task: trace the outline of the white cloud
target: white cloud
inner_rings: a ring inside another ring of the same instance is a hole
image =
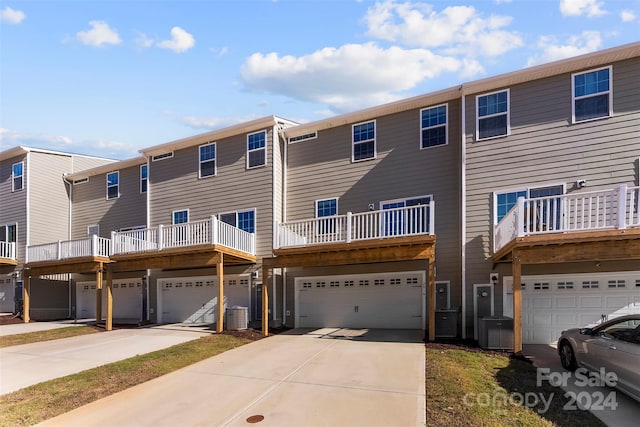
[[[25,13],[19,10],[15,10],[7,6],[2,10],[0,12],[0,21],[5,22],[11,24],[20,24],[26,17]]]
[[[152,47],[154,43],[155,42],[144,33],[140,32],[138,32],[136,37],[135,40],[135,44],[140,48],[144,49]]]
[[[76,141],[66,136],[62,136],[20,132],[4,128],[0,128],[0,140],[2,146],[17,146],[19,145],[36,148],[106,157],[116,159],[133,157],[138,155],[137,148],[131,144],[114,141],[88,140],[89,141]]]
[[[579,35],[570,36],[564,43],[559,42],[554,36],[541,36],[536,46],[543,51],[539,55],[529,58],[528,62],[528,66],[554,61],[595,51],[602,47],[602,39],[599,31],[584,31]]]
[[[398,47],[382,48],[373,43],[344,45],[338,48],[327,47],[307,55],[296,57],[288,55],[281,56],[277,53],[262,54],[256,53],[250,56],[241,67],[241,76],[247,88],[257,91],[275,93],[300,100],[325,104],[336,111],[346,111],[397,100],[400,96],[392,93],[411,89],[426,79],[434,78],[442,73],[460,71],[463,62],[455,58],[437,55],[425,49],[403,49]]]
[[[102,21],[90,21],[89,24],[92,28],[87,31],[81,31],[76,34],[77,39],[84,44],[96,47],[100,47],[107,44],[116,45],[121,43],[121,40],[116,30],[110,28],[106,22]]]
[[[599,16],[607,13],[602,8],[602,2],[595,0],[561,0],[559,7],[562,14],[566,16],[580,16],[585,15],[589,17]]]
[[[373,37],[410,46],[429,48],[445,48],[447,53],[461,53],[474,56],[497,56],[524,44],[517,32],[505,30],[511,23],[511,17],[496,15],[485,17],[472,6],[450,6],[438,12],[431,5],[423,3],[400,3],[393,0],[375,3],[377,4],[367,10],[364,20],[368,28],[367,34]]]
[[[179,119],[180,122],[192,128],[199,129],[206,129],[210,130],[214,129],[218,129],[246,122],[257,119],[258,117],[254,115],[246,115],[248,116],[222,118],[218,117],[205,117],[185,116]]]
[[[183,29],[176,26],[171,29],[171,39],[162,41],[157,43],[157,47],[168,49],[173,51],[176,53],[181,53],[186,51],[192,48],[195,44],[195,40],[193,36]]]
[[[622,10],[620,14],[621,20],[624,22],[634,22],[636,19],[636,15],[634,11],[630,10]]]

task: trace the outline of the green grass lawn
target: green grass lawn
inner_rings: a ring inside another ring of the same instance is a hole
[[[131,358],[60,378],[37,384],[0,397],[0,426],[4,427],[25,426],[32,425],[64,413],[99,399],[221,353],[250,342],[250,340],[224,334],[207,336],[165,349]]]
[[[567,411],[562,408],[569,401],[563,396],[564,391],[545,382],[543,386],[536,386],[536,369],[530,362],[505,355],[451,346],[426,346],[426,388],[427,426],[576,426],[587,427],[604,425],[599,419],[587,411]]]
[[[0,336],[0,348],[45,341],[71,337],[89,334],[98,332],[97,329],[87,326],[72,326],[50,330],[11,335],[4,336]]]

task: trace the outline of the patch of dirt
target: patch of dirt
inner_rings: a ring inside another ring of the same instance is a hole
[[[9,315],[0,315],[0,325],[6,325],[24,323],[23,319],[21,317],[11,314]]]
[[[244,330],[227,330],[223,331],[223,334],[231,335],[236,337],[243,338],[253,341],[255,341],[266,337],[262,336],[262,331],[249,328]],[[290,330],[287,328],[269,328],[269,335],[273,335],[281,333]]]
[[[502,351],[498,350],[493,350],[480,348],[475,341],[465,340],[456,340],[452,339],[452,340],[433,342],[426,342],[425,347],[429,349],[442,350],[450,350],[454,349],[487,354],[504,356],[526,361],[530,361],[525,357],[506,350]]]

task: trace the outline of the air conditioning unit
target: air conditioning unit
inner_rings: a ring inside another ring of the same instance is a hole
[[[505,317],[484,317],[479,320],[478,339],[480,347],[487,349],[506,350],[513,350],[513,319]]]

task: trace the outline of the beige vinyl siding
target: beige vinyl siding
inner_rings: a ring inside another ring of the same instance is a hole
[[[475,94],[466,97],[467,209],[466,267],[469,316],[473,306],[471,290],[474,283],[486,283],[492,269],[493,191],[556,184],[565,184],[567,192],[586,191],[615,187],[620,184],[638,185],[638,159],[640,155],[640,89],[637,78],[640,73],[640,58],[613,63],[612,85],[613,89],[613,117],[575,124],[571,124],[571,73],[563,74],[510,87],[511,136],[475,142]],[[576,179],[586,179],[587,187],[581,191],[575,187]],[[497,289],[496,295],[502,295]]]
[[[146,193],[140,193],[140,165],[135,165],[119,170],[119,198],[106,200],[106,174],[90,175],[89,182],[73,185],[73,219],[72,232],[73,238],[82,238],[87,237],[87,226],[96,224],[100,225],[100,237],[110,238],[112,232],[126,227],[141,226],[146,226]]]
[[[270,256],[272,252],[273,184],[272,174],[273,144],[272,126],[264,129],[267,133],[266,143],[267,147],[267,166],[249,169],[246,168],[247,134],[242,134],[216,141],[217,175],[199,179],[199,145],[175,151],[174,157],[149,163],[149,175],[151,226],[172,224],[172,211],[189,209],[189,221],[202,220],[221,213],[256,209],[257,256]]]
[[[377,159],[351,163],[352,127],[348,125],[320,131],[316,139],[288,145],[287,221],[315,218],[315,200],[338,197],[339,214],[366,212],[371,202],[379,210],[381,201],[431,195],[435,201],[436,261],[438,280],[452,280],[452,305],[459,304],[461,275],[460,250],[460,163],[460,104],[458,100],[449,102],[448,117],[448,144],[421,150],[420,110],[416,109],[376,118],[376,137]],[[371,266],[359,266],[368,270]]]
[[[73,156],[73,170],[69,171],[69,173],[75,173],[101,166],[106,164],[115,163],[114,160],[100,158],[80,156]]]
[[[17,252],[18,264],[23,265],[25,258],[25,250],[27,235],[27,217],[26,213],[27,199],[27,191],[26,186],[30,179],[30,172],[27,168],[26,154],[24,155],[0,161],[0,225],[4,225],[17,224]],[[19,162],[24,162],[23,175],[23,189],[12,193],[12,165]]]

